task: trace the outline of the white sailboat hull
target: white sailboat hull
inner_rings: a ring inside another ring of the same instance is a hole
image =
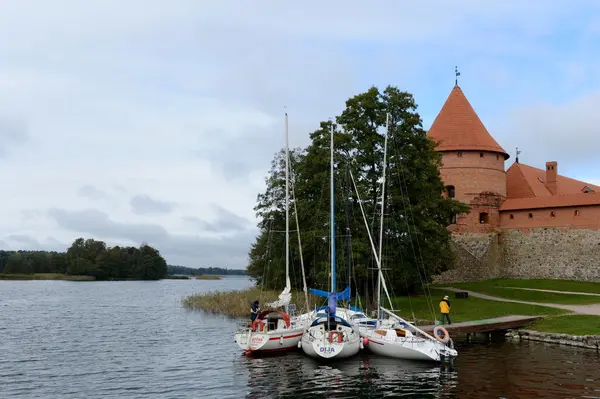
[[[384,336],[375,332],[375,330],[365,330],[360,331],[364,337],[368,339],[367,348],[375,354],[388,357],[411,360],[419,360],[441,362],[448,358],[457,356],[457,351],[440,342],[433,340],[412,335],[404,337],[393,337],[397,333],[392,329],[384,329],[388,334]]]
[[[251,329],[242,330],[238,330],[235,335],[235,341],[241,349],[243,349],[247,354],[258,353],[274,352],[278,351],[295,350],[304,333],[304,327],[298,327],[294,328],[284,329],[263,332],[252,331]]]
[[[309,328],[302,337],[300,346],[305,354],[314,358],[329,359],[336,359],[347,358],[356,355],[363,347],[361,338],[359,333],[356,329],[345,326],[340,326],[334,331],[326,331],[322,323],[318,325]]]

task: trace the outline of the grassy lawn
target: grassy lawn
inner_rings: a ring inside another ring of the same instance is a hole
[[[0,274],[0,280],[56,280],[79,281],[93,281],[96,279],[91,276],[86,276],[68,275],[57,273],[37,273],[35,274]]]
[[[547,318],[536,322],[527,329],[529,329],[541,332],[570,334],[573,335],[600,335],[600,316],[586,315],[568,315],[564,316]]]
[[[435,317],[439,319],[440,315],[439,303],[445,294],[450,296],[452,306],[450,316],[453,323],[474,320],[485,319],[503,316],[514,315],[534,316],[537,315],[562,315],[569,312],[565,310],[531,305],[494,301],[471,297],[467,299],[454,299],[452,293],[439,289],[431,289],[433,307],[435,312]],[[433,324],[432,314],[425,296],[418,296],[416,297],[397,297],[393,299],[394,305],[394,309],[398,310],[396,313],[408,320],[412,322],[414,313],[414,317],[419,324]]]
[[[517,289],[510,287],[544,289],[563,291],[596,293],[600,294],[600,283],[594,283],[563,280],[547,280],[537,279],[533,280],[515,279],[495,279],[478,282],[470,282],[446,284],[442,286],[449,286],[504,298],[518,300],[535,302],[579,305],[600,303],[600,296],[596,296],[555,293]],[[443,285],[437,285],[434,287],[440,287]]]

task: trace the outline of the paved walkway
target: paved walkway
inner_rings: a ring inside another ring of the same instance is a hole
[[[444,287],[444,289],[455,292],[459,291],[468,292],[469,296],[477,297],[478,298],[503,302],[508,302],[517,303],[540,306],[562,309],[570,311],[577,314],[594,315],[600,316],[600,304],[584,305],[570,305],[546,303],[533,302],[516,300],[492,296],[467,290],[450,287]]]
[[[504,288],[513,289],[517,289],[531,291],[547,292],[552,293],[566,294],[577,295],[592,296],[596,296],[600,297],[600,294],[596,293],[579,292],[565,291],[552,290],[544,289],[526,288],[518,287],[502,287]]]

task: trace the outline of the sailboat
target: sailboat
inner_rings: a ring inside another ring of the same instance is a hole
[[[236,331],[235,340],[239,347],[244,350],[246,354],[257,354],[278,351],[295,350],[301,339],[307,323],[311,320],[309,313],[290,318],[289,305],[292,297],[289,273],[289,154],[288,121],[288,114],[285,112],[285,137],[286,141],[285,152],[286,208],[286,285],[276,301],[265,304],[266,309],[261,312],[253,322],[251,326],[243,326]],[[303,270],[305,298],[308,307],[306,284]],[[284,310],[276,310],[282,306]],[[296,224],[297,222],[297,211],[296,213]]]
[[[358,191],[352,175],[351,176],[358,198],[359,203],[378,269],[377,294],[377,322],[374,327],[369,325],[359,327],[360,335],[367,340],[369,351],[379,355],[402,359],[423,360],[440,362],[458,355],[457,351],[446,344],[452,342],[446,330],[439,326],[434,329],[435,338],[387,309],[381,307],[381,288],[383,288],[391,307],[391,301],[381,266],[382,258],[383,219],[384,213],[387,154],[387,145],[389,129],[389,113],[386,119],[386,134],[384,144],[383,174],[379,248],[379,252],[375,251],[374,245]],[[388,315],[388,319],[382,319],[381,310]],[[444,335],[442,339],[437,332],[442,331]]]
[[[335,235],[334,158],[334,131],[332,123],[331,130],[331,164],[330,168],[331,178],[330,184],[331,192],[331,218],[330,222],[331,244],[331,292],[311,288],[311,293],[328,299],[328,305],[317,312],[314,318],[302,337],[298,345],[307,355],[321,359],[346,358],[355,355],[364,347],[358,329],[347,321],[355,312],[349,309],[343,308],[336,313],[338,300],[350,301],[350,284],[341,292],[336,292],[336,258]]]

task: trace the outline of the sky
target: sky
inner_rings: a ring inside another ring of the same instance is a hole
[[[522,163],[542,168],[547,160],[559,161],[559,173],[600,185],[600,167],[597,154],[600,143],[600,1],[551,2],[546,0],[487,2],[472,0],[406,2],[397,0],[339,1],[129,0],[0,0],[0,177],[4,193],[0,216],[0,249],[65,249],[79,236],[101,239],[109,245],[138,245],[144,241],[160,250],[170,264],[245,268],[249,247],[257,233],[253,208],[275,152],[284,145],[284,105],[290,116],[290,146],[305,146],[319,122],[339,114],[348,98],[375,86],[393,85],[414,94],[425,129],[429,128],[454,85],[454,66],[460,70],[459,84],[491,134],[511,156],[506,165],[511,165],[518,145]]]

